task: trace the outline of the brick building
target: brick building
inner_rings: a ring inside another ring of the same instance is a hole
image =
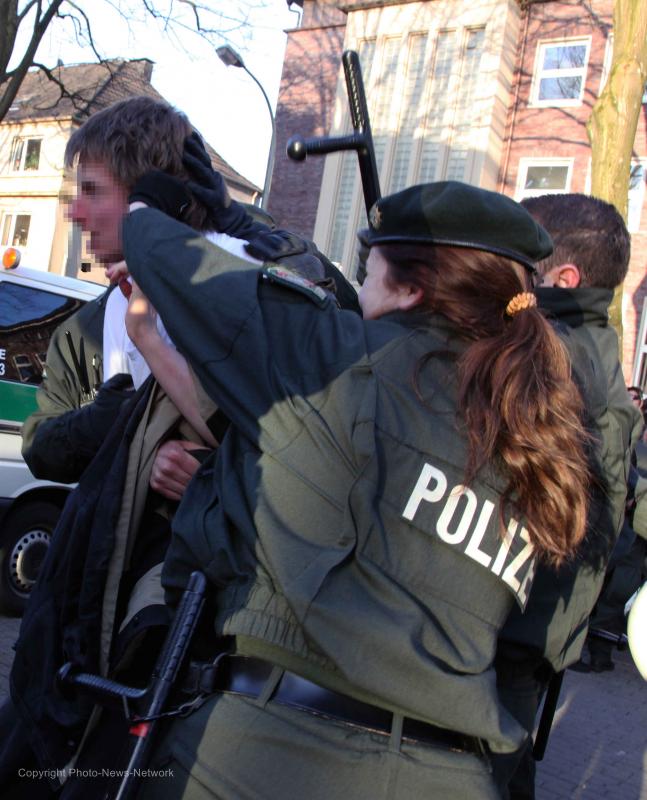
[[[456,178],[519,198],[549,192],[586,192],[590,184],[590,151],[585,126],[590,110],[604,83],[611,58],[613,0],[521,0],[424,0],[420,2],[391,2],[387,0],[303,0],[301,27],[289,32],[277,111],[277,155],[270,197],[270,212],[284,224],[314,238],[321,249],[353,276],[355,267],[355,232],[364,224],[365,214],[355,154],[338,154],[291,163],[284,154],[287,138],[297,133],[308,136],[335,135],[350,131],[345,85],[339,65],[343,49],[359,51],[369,104],[382,192],[388,193],[418,182]],[[647,211],[644,207],[647,154],[647,104],[643,106],[633,155],[628,224],[632,237],[632,260],[624,297],[624,369],[628,383],[640,378],[647,385],[647,333],[641,332],[642,346],[636,346],[647,293]]]

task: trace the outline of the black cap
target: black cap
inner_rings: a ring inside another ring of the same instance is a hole
[[[447,181],[414,186],[380,199],[373,206],[369,214],[369,228],[361,231],[359,235],[370,246],[391,243],[424,243],[471,248],[495,253],[520,263],[534,274],[536,262],[549,256],[553,250],[552,242],[548,234],[521,205],[504,195],[455,181]]]

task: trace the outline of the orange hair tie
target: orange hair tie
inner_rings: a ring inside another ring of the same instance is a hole
[[[513,317],[519,312],[529,308],[536,307],[537,303],[535,294],[528,292],[516,294],[508,303],[505,310],[506,315]]]

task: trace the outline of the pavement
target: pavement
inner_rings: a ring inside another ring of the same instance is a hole
[[[629,652],[614,652],[615,669],[611,672],[589,673],[566,672],[550,738],[544,759],[538,763],[536,800],[647,800],[647,685],[633,665]],[[13,656],[12,644],[17,636],[20,620],[0,616],[0,703],[8,695],[8,678]]]

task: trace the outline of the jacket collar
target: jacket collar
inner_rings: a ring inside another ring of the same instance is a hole
[[[607,327],[609,322],[608,309],[613,297],[613,290],[594,288],[581,288],[571,289],[552,287],[537,287],[536,293],[539,306],[552,316],[570,327],[575,328],[583,325],[601,327]]]

